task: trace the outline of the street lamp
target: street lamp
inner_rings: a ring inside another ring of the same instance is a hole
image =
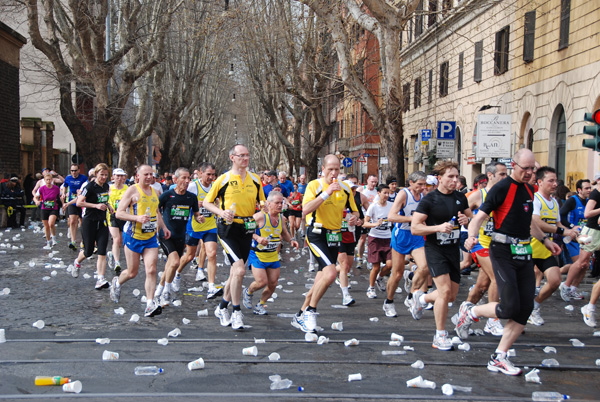
[[[488,110],[494,108],[500,108],[501,106],[484,105],[478,109],[480,110],[478,111],[483,111]]]

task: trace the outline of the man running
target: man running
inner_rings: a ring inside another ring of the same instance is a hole
[[[77,230],[82,214],[82,208],[78,207],[76,204],[78,193],[84,183],[88,180],[87,176],[83,175],[79,173],[79,166],[76,164],[71,164],[70,173],[65,179],[61,196],[63,204],[66,205],[66,214],[68,217],[68,224],[71,240],[68,247],[73,250],[77,250],[76,241]]]
[[[112,243],[112,251],[107,252],[107,261],[109,269],[114,269],[116,276],[120,275],[121,271],[120,256],[120,251],[123,244],[123,230],[126,222],[116,218],[116,210],[118,209],[118,205],[128,187],[125,183],[127,176],[126,172],[121,167],[113,170],[113,183],[110,187],[109,192],[109,199],[108,203],[112,208],[114,212],[107,211],[109,227],[109,231],[113,240]]]
[[[170,231],[166,226],[158,209],[159,201],[158,195],[151,186],[153,179],[153,171],[150,165],[139,165],[136,176],[139,182],[128,188],[119,203],[116,215],[118,219],[127,221],[124,230],[125,255],[127,264],[127,268],[118,276],[113,277],[110,289],[110,299],[118,303],[122,285],[129,280],[137,276],[140,263],[140,257],[143,257],[146,275],[145,283],[146,303],[145,316],[150,317],[161,314],[162,310],[158,300],[153,297],[156,289],[158,252],[157,229],[162,228],[165,240],[170,237]]]
[[[469,225],[468,232],[469,236],[465,242],[466,249],[470,250],[477,241],[477,234],[484,221],[489,219],[491,213],[494,213],[494,224],[489,251],[500,297],[500,302],[490,302],[486,304],[467,308],[462,311],[455,329],[459,337],[463,339],[467,338],[470,325],[481,317],[491,317],[508,319],[498,346],[487,365],[488,370],[509,375],[518,375],[523,372],[508,360],[508,351],[522,332],[533,309],[535,282],[535,276],[531,254],[530,233],[555,255],[560,254],[560,248],[547,237],[532,220],[534,192],[533,186],[528,183],[536,170],[534,154],[528,149],[521,149],[514,155],[512,163],[513,170],[511,175],[494,186],[487,195],[485,201]]]
[[[322,172],[322,178],[310,182],[306,190],[303,202],[303,213],[306,217],[306,239],[311,252],[317,260],[319,267],[312,287],[306,296],[301,309],[294,317],[291,324],[305,332],[315,332],[317,325],[317,305],[329,287],[335,280],[337,273],[335,265],[341,241],[341,228],[344,210],[350,208],[352,215],[348,220],[349,225],[357,225],[358,211],[351,190],[346,184],[336,181],[340,171],[340,161],[335,155],[329,154],[323,159]]]
[[[374,175],[369,175],[367,179],[367,183],[365,187],[359,187],[356,191],[362,194],[367,198],[368,203],[365,205],[363,205],[363,214],[365,214],[368,206],[374,202],[377,195],[377,190],[378,178]],[[370,263],[367,263],[367,258],[364,257],[364,253],[365,245],[367,238],[367,231],[363,231],[363,232],[358,241],[357,246],[358,256],[357,265],[366,264],[370,267]]]
[[[257,175],[248,171],[250,157],[248,149],[243,145],[239,144],[232,147],[229,152],[229,157],[232,162],[231,170],[220,176],[214,183],[203,203],[203,207],[221,218],[217,222],[217,230],[219,239],[231,264],[230,275],[225,286],[223,298],[220,304],[215,310],[215,316],[219,319],[222,326],[231,325],[234,330],[243,329],[244,325],[240,305],[243,279],[245,272],[245,264],[249,255],[253,235],[257,226],[253,217],[258,203],[265,200],[263,188]],[[227,309],[228,303],[232,302],[233,312],[231,317]],[[220,201],[220,207],[214,204],[217,197]]]

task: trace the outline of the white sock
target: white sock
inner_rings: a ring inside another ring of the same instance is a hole
[[[444,330],[436,330],[436,336],[439,337],[444,336],[446,335],[446,331]]]
[[[105,279],[104,275],[99,275],[98,273],[98,280],[104,280]]]
[[[171,283],[165,282],[164,288],[162,293],[169,293],[171,288]]]
[[[495,354],[496,352],[497,357],[501,357],[500,358],[506,357],[507,353],[507,352],[499,350],[500,349],[496,349]]]
[[[594,312],[596,309],[596,308],[595,304],[593,304],[589,303],[588,306],[588,311]]]
[[[164,286],[159,284],[156,289],[155,292],[154,297],[157,297],[161,295],[164,288]]]
[[[540,307],[540,303],[538,303],[538,302],[534,300],[534,309],[539,309]]]
[[[208,285],[210,291],[211,290],[215,289],[215,285],[214,283],[210,283],[210,281]]]
[[[344,297],[345,296],[349,296],[349,294],[348,287],[341,287],[341,289]]]
[[[429,304],[425,301],[425,294],[423,294],[419,297],[419,301],[421,305],[425,305]]]
[[[577,287],[573,285],[570,286],[571,291],[576,291],[577,289]]]

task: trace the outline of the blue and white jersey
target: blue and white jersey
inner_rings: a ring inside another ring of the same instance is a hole
[[[419,195],[419,199],[415,199],[411,192],[408,188],[404,188],[400,191],[406,192],[406,199],[405,206],[399,210],[399,214],[403,216],[412,216],[422,198],[422,195]],[[411,222],[404,222],[402,223],[396,223],[396,229],[411,231]]]

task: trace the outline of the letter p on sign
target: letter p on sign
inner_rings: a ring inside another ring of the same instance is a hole
[[[438,121],[437,126],[437,138],[440,139],[455,140],[456,122],[454,121]]]

